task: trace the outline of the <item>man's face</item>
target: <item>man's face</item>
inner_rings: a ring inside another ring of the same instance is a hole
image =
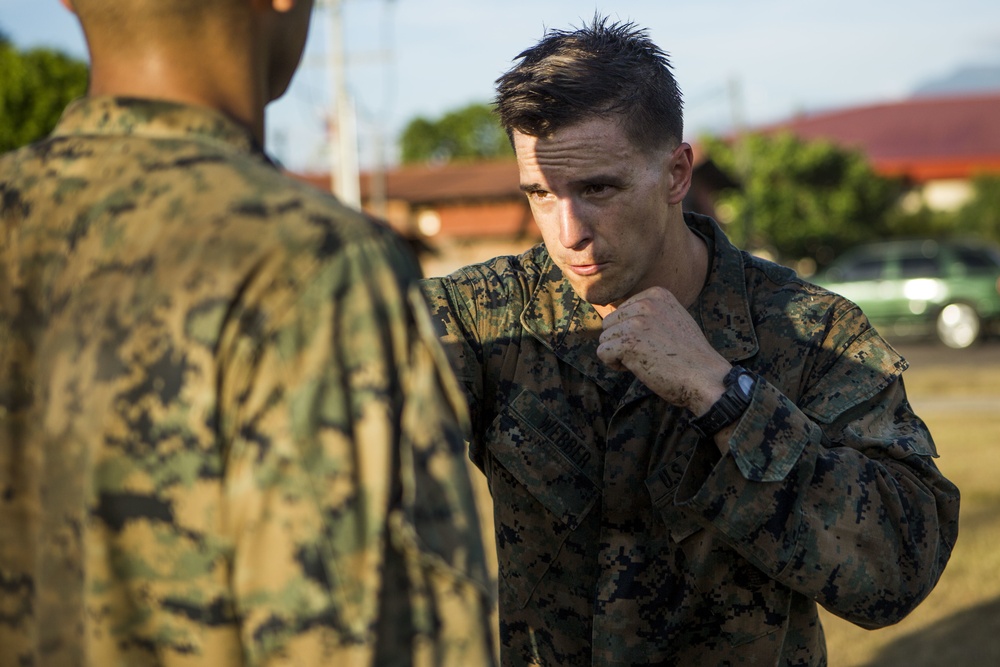
[[[600,118],[582,121],[542,138],[513,132],[521,184],[550,255],[580,297],[596,306],[615,305],[650,286],[670,284],[669,277],[683,261],[675,244],[677,232],[671,228],[686,187],[678,182],[685,174],[677,166],[686,159],[686,168],[690,170],[690,149],[685,143],[673,151],[642,151],[633,145],[615,118]]]

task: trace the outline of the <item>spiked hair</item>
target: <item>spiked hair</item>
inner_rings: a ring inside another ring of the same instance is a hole
[[[667,55],[649,39],[647,31],[630,22],[609,22],[608,18],[595,15],[591,24],[571,31],[549,29],[539,42],[516,57],[518,63],[496,81],[495,109],[509,138],[516,131],[533,136],[546,136],[564,127],[595,117],[618,116],[627,135],[636,146],[654,150],[679,143],[683,134],[682,98]]]

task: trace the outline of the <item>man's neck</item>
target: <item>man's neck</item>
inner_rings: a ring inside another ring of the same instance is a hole
[[[683,274],[683,284],[675,295],[680,303],[689,309],[698,299],[708,280],[709,272],[711,268],[711,259],[709,255],[710,248],[706,240],[699,234],[695,232],[685,225],[688,242],[690,263],[687,270]]]
[[[692,230],[681,220],[673,240],[668,242],[669,247],[665,251],[670,254],[672,260],[665,264],[666,273],[659,276],[658,282],[646,285],[643,289],[655,286],[667,288],[685,308],[690,308],[697,300],[707,280],[710,266],[708,247],[705,240]],[[601,305],[591,304],[595,310],[603,319],[617,308],[616,304]]]
[[[104,57],[99,53],[92,53],[91,82],[88,94],[163,100],[210,108],[223,113],[248,129],[259,143],[263,144],[264,124],[264,103],[250,76],[244,74],[249,68],[228,65],[233,61],[215,57],[210,53],[178,55],[163,51],[148,50],[136,58]]]

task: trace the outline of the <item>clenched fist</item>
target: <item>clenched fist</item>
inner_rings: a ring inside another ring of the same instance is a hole
[[[724,393],[723,378],[731,367],[730,363],[711,346],[695,321],[669,290],[661,287],[651,287],[633,296],[604,318],[603,329],[597,353],[602,362],[617,370],[628,369],[651,390],[669,403],[686,408],[696,415],[703,414]]]

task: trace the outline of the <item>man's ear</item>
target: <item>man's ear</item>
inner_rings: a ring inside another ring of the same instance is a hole
[[[260,10],[269,11],[273,10],[279,13],[285,13],[292,10],[299,0],[250,0],[251,5],[256,9]]]
[[[672,179],[668,200],[670,204],[677,204],[681,203],[691,187],[693,171],[693,148],[688,144],[682,142],[669,156],[669,168]]]

